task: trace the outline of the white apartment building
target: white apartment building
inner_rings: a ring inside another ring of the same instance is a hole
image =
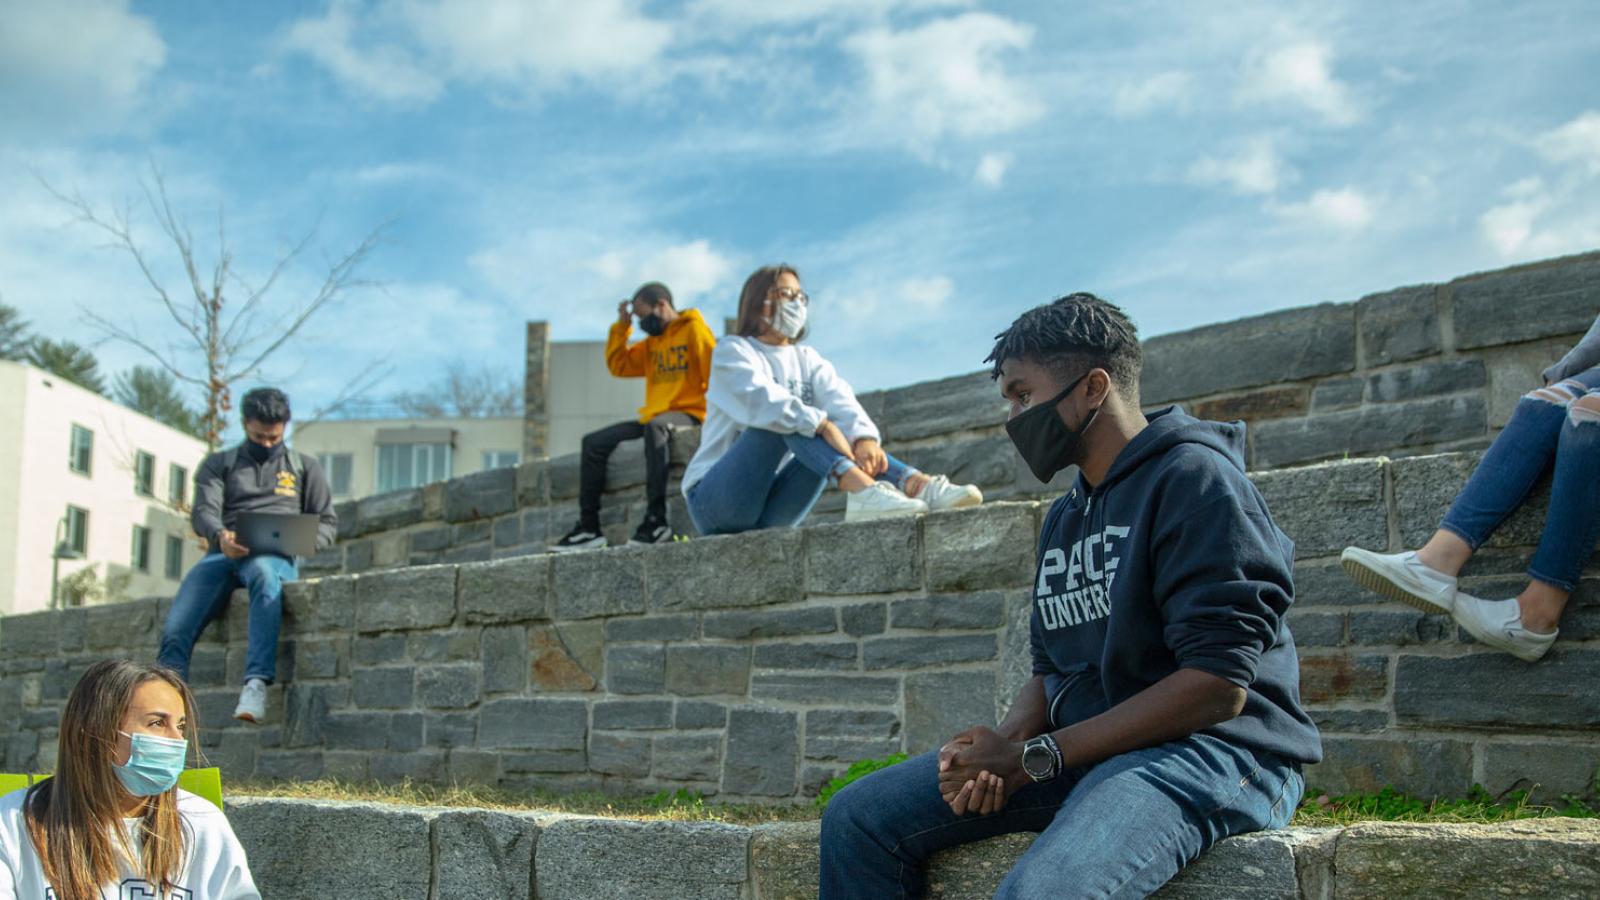
[[[295,426],[289,443],[300,452],[314,456],[321,462],[336,501],[412,487],[522,462],[523,420],[521,416],[500,418],[360,419],[324,420]],[[583,434],[611,424],[636,418],[644,399],[644,379],[612,377],[604,362],[604,341],[554,342],[550,345],[549,454],[555,456],[578,452]],[[626,445],[617,452],[630,452]]]
[[[122,586],[109,600],[173,594],[186,570],[203,554],[187,523],[194,477],[206,454],[205,443],[52,374],[21,363],[0,360],[0,616],[48,609],[55,581],[93,566],[101,583]]]

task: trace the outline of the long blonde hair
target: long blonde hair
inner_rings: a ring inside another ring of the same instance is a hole
[[[73,689],[67,701],[59,728],[57,773],[29,790],[24,805],[26,827],[58,900],[98,900],[102,886],[119,878],[118,860],[136,861],[141,875],[165,897],[176,885],[190,838],[178,812],[176,788],[148,798],[139,824],[143,844],[136,860],[122,821],[122,803],[127,794],[113,770],[113,754],[120,726],[138,686],[159,679],[179,692],[189,725],[190,747],[198,746],[194,699],[178,674],[162,666],[123,660],[104,660],[89,667]]]

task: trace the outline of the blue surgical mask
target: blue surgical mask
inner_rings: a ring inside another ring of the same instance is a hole
[[[185,767],[188,744],[186,740],[165,738],[153,735],[122,732],[131,738],[131,756],[125,765],[113,765],[116,774],[126,789],[135,796],[146,797],[158,795],[174,788]]]

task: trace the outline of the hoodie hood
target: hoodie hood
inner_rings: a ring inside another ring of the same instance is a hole
[[[1224,423],[1197,419],[1185,413],[1180,406],[1173,405],[1147,415],[1148,424],[1118,455],[1100,485],[1091,487],[1079,471],[1078,488],[1086,496],[1101,491],[1126,478],[1147,462],[1161,457],[1179,444],[1196,444],[1214,451],[1240,473],[1246,472],[1246,428],[1242,422]]]

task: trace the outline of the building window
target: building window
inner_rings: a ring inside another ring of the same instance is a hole
[[[69,457],[69,467],[74,472],[85,475],[91,475],[91,470],[93,443],[93,431],[73,423],[71,430],[71,443]]]
[[[351,491],[352,465],[353,465],[352,455],[348,453],[326,453],[319,457],[330,485],[330,491],[333,496],[348,496]]]
[[[183,561],[184,539],[179,535],[167,535],[166,542],[165,575],[168,579],[177,580],[181,578],[183,567]]]
[[[520,458],[519,451],[484,451],[482,455],[483,469],[487,470],[518,465]]]
[[[134,468],[136,493],[142,496],[150,497],[154,495],[154,482],[155,460],[154,456],[143,451],[137,451]]]
[[[66,531],[64,540],[69,549],[81,556],[87,554],[88,510],[68,505],[66,513]]]
[[[133,568],[138,571],[148,573],[150,568],[151,530],[143,526],[133,525],[131,563]]]
[[[168,501],[169,505],[176,509],[181,509],[186,505],[188,472],[185,467],[175,464],[169,464],[169,482]]]
[[[451,474],[451,446],[447,443],[429,443],[425,444],[388,444],[378,447],[378,489],[380,493],[414,487],[448,479]]]

